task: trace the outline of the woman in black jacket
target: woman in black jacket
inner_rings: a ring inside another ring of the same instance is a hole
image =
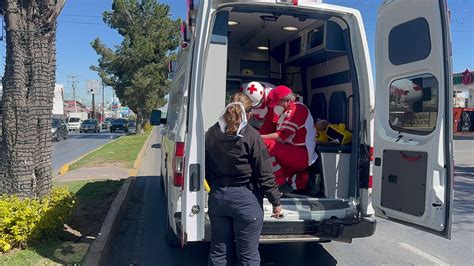
[[[234,238],[237,246],[237,258],[240,265],[260,265],[260,256],[258,250],[259,239],[263,224],[263,211],[261,203],[260,191],[264,193],[273,206],[273,216],[279,216],[281,211],[280,202],[280,193],[275,182],[268,153],[261,137],[257,130],[247,124],[247,120],[251,117],[251,100],[242,93],[237,93],[226,107],[218,122],[209,129],[206,135],[206,177],[211,186],[209,198],[209,213],[211,224],[211,236],[212,240],[209,261],[209,265],[227,265],[233,250]]]

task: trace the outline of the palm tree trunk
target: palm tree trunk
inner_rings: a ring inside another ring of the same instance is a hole
[[[35,152],[35,160],[36,192],[37,195],[46,195],[50,190],[52,185],[51,138],[51,121],[55,82],[56,53],[55,38],[56,27],[55,27],[31,40],[32,62],[32,72],[31,79],[35,87],[33,94],[35,110],[36,121]]]
[[[54,94],[56,59],[55,39],[56,33],[56,19],[64,4],[64,0],[53,4],[48,0],[6,0],[4,8],[4,14],[7,31],[7,47],[5,73],[3,80],[4,93],[3,142],[2,148],[3,164],[0,170],[1,189],[0,193],[16,194],[22,197],[40,197],[50,192],[52,180],[51,161],[51,126],[52,102]]]

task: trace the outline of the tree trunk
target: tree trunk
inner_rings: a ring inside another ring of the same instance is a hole
[[[137,113],[136,128],[137,135],[138,134],[142,134],[144,133],[143,126],[143,117],[142,112],[140,109]]]
[[[143,113],[143,124],[145,125],[150,123],[150,116],[151,114],[149,110],[144,110]]]
[[[55,41],[56,33],[56,20],[64,4],[64,0],[58,1],[54,4],[48,0],[6,0],[4,8],[4,14],[7,32],[7,47],[5,73],[3,80],[4,95],[3,143],[2,150],[4,162],[0,171],[2,193],[16,194],[22,197],[41,197],[50,192],[52,182],[51,149],[51,120],[55,81],[56,55]]]

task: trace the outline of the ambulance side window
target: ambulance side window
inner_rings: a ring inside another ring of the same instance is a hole
[[[172,87],[170,92],[170,96],[168,104],[167,119],[167,126],[169,130],[175,130],[178,124],[179,113],[183,104],[184,92],[184,79],[185,75],[181,72],[177,82]]]
[[[422,60],[428,57],[431,51],[431,42],[430,38],[429,25],[426,19],[422,17],[403,23],[392,28],[389,34],[389,38],[388,49],[390,62],[394,65],[400,65]]]
[[[439,86],[438,81],[432,74],[423,74],[393,81],[390,86],[389,101],[389,121],[392,128],[397,131],[421,135],[427,135],[432,132],[436,127],[438,112],[438,104]]]

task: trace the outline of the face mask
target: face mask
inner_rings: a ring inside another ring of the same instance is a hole
[[[278,105],[274,107],[273,112],[278,116],[282,115],[283,114],[285,110],[284,107],[283,107],[279,105]]]

